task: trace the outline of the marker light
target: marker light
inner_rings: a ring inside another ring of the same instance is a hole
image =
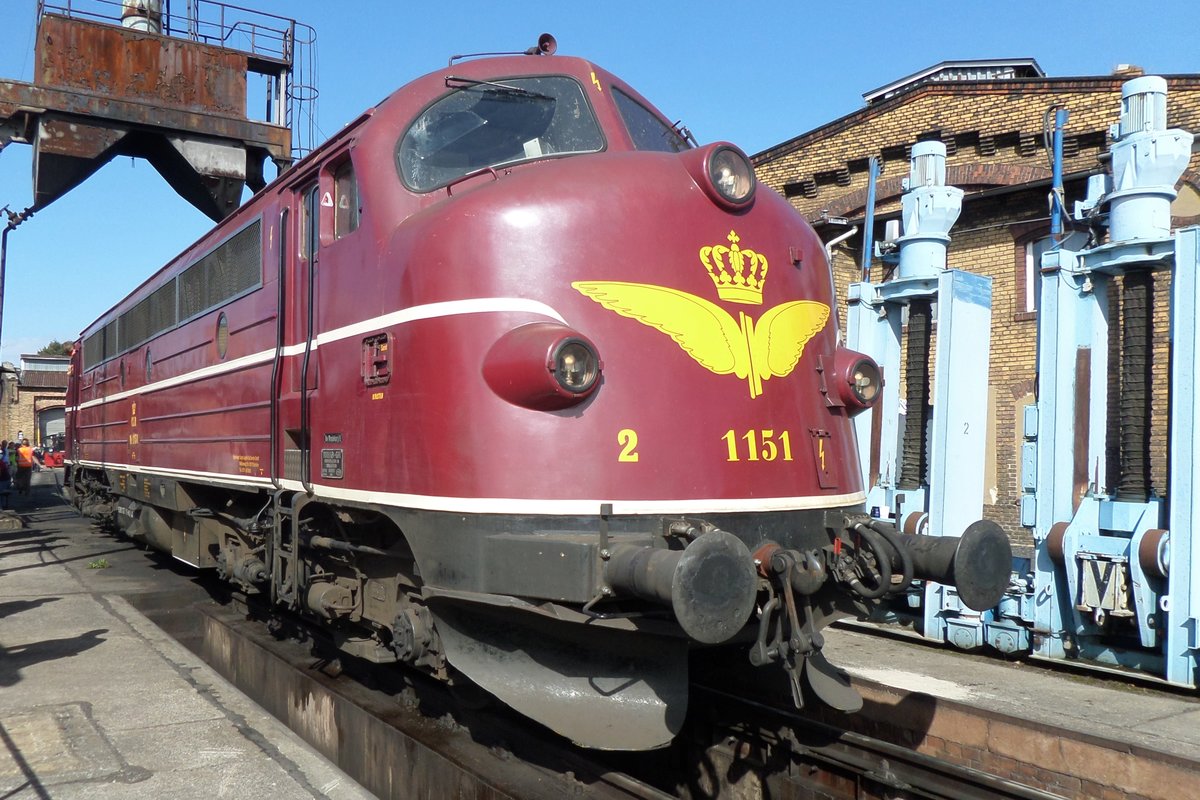
[[[864,406],[868,406],[874,403],[882,384],[879,368],[870,358],[862,358],[854,364],[848,376],[849,387],[858,401]]]
[[[881,370],[875,362],[868,356],[846,348],[838,348],[833,361],[833,366],[823,378],[822,387],[828,405],[845,407],[848,415],[852,416],[876,404],[879,398],[883,382]]]

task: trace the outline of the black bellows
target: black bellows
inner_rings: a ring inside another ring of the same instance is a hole
[[[909,306],[905,386],[907,407],[902,452],[901,468],[897,485],[897,489],[910,490],[920,488],[928,470],[927,434],[930,418],[929,393],[929,365],[932,309],[930,300],[913,300]]]
[[[1125,274],[1123,282],[1120,408],[1120,476],[1116,494],[1117,501],[1144,502],[1148,499],[1150,486],[1150,440],[1152,348],[1151,325],[1153,318],[1153,273],[1147,269]]]

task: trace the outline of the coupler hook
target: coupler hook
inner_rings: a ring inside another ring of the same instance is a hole
[[[793,587],[793,574],[796,568],[794,553],[776,547],[769,551],[765,548],[759,551],[759,572],[766,580],[769,598],[762,608],[757,639],[750,653],[750,663],[760,666],[775,660],[780,661],[788,676],[794,703],[797,709],[803,708],[804,704],[801,686],[801,677],[806,659],[814,654],[823,644],[822,636],[811,624],[811,610],[805,601],[803,624],[800,619]]]

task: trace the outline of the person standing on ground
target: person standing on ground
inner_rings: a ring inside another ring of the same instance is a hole
[[[34,453],[29,441],[26,437],[21,442],[16,454],[16,462],[17,466],[15,484],[19,494],[28,495],[29,491],[34,461]]]

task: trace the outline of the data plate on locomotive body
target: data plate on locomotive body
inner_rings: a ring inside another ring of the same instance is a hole
[[[341,449],[321,449],[321,474],[322,478],[333,479],[344,479],[344,464],[343,455],[344,451]]]

